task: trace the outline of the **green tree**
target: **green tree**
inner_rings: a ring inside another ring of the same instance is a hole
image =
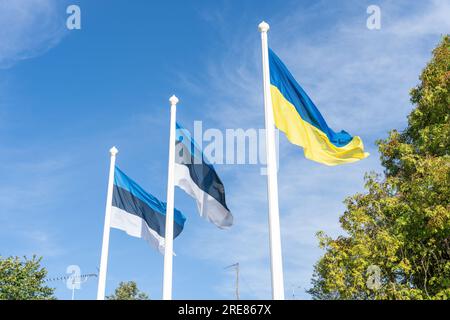
[[[421,74],[419,86],[411,90],[411,101],[415,107],[408,118],[408,126],[403,132],[391,131],[387,139],[377,141],[381,157],[381,163],[385,169],[384,175],[366,174],[366,192],[345,199],[346,211],[340,218],[340,223],[346,235],[334,239],[319,231],[318,236],[321,248],[325,250],[323,257],[317,262],[309,293],[316,299],[450,299],[450,155],[450,39],[447,34],[433,52],[433,57]],[[380,271],[379,286],[373,286],[373,266]]]
[[[106,297],[107,300],[149,300],[149,298],[147,294],[143,292],[140,291],[137,286],[136,282],[132,281],[128,281],[130,282],[120,282],[118,287],[115,289],[115,293],[111,295]]]
[[[27,259],[26,257],[22,260],[18,257],[14,257],[2,258],[0,255],[0,300],[33,300],[56,299],[53,295],[54,289],[45,285],[45,279],[47,272],[45,268],[41,267],[41,262],[42,258],[38,258],[34,255],[32,259]]]

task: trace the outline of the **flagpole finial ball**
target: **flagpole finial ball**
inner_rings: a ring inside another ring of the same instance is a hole
[[[179,99],[174,95],[172,95],[169,100],[171,104],[172,105],[176,105],[179,101]]]
[[[258,28],[260,32],[266,32],[268,31],[270,27],[269,24],[264,21],[263,21],[259,24]]]
[[[111,148],[110,151],[111,156],[114,156],[119,152],[117,148],[115,146]]]

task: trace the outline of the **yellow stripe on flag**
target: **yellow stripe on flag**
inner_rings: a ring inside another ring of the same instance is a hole
[[[358,136],[354,136],[352,140],[346,145],[342,147],[338,147],[330,142],[326,134],[301,118],[296,109],[288,100],[286,100],[277,87],[271,85],[271,93],[275,124],[278,128],[285,133],[291,143],[300,146],[304,148],[304,153],[306,158],[331,166],[347,163],[351,163],[365,158],[370,154],[365,152],[362,140]]]

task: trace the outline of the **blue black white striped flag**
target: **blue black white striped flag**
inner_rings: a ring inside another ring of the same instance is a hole
[[[225,189],[213,166],[208,161],[201,150],[192,138],[188,130],[187,130],[177,123],[176,128],[175,176],[175,184],[196,200],[200,216],[208,220],[220,228],[230,227],[233,223],[233,216],[227,206],[225,199]]]
[[[116,166],[115,169],[113,194],[110,226],[125,231],[128,235],[144,239],[161,253],[164,254],[164,245],[166,214],[166,203],[159,200],[155,197],[148,193]],[[174,238],[178,236],[182,231],[186,219],[181,212],[175,209],[174,212]]]

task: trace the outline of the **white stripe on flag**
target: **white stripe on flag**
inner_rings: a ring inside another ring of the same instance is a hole
[[[148,227],[147,223],[140,217],[136,215],[127,212],[119,208],[112,206],[110,226],[124,231],[129,235],[135,237],[145,239],[150,245],[156,249],[162,254],[164,255],[164,247],[165,239],[158,234],[157,232]]]
[[[197,186],[191,178],[188,167],[181,164],[175,163],[175,185],[177,185],[196,200],[197,205],[200,215],[208,220],[220,228],[225,228],[230,227],[233,223],[233,217],[229,211],[224,207],[214,198]]]

